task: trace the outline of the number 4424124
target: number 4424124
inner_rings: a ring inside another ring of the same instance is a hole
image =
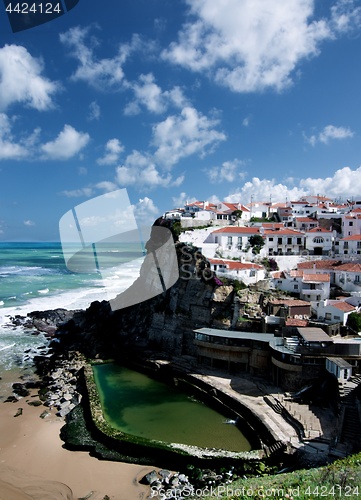
[[[305,495],[312,495],[312,497],[319,497],[317,496],[331,498],[333,497],[344,498],[350,497],[354,498],[359,496],[359,490],[358,486],[343,486],[336,484],[332,486],[325,486],[307,487],[305,491]]]
[[[18,14],[52,14],[56,13],[58,14],[62,13],[62,7],[60,3],[55,4],[48,2],[40,2],[42,1],[34,3],[21,3],[9,2],[6,8],[6,12],[13,14],[13,13]]]

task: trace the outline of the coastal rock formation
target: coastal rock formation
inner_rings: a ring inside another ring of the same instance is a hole
[[[120,357],[125,350],[134,349],[155,351],[166,353],[170,356],[194,355],[193,338],[193,330],[202,327],[230,327],[232,318],[235,294],[232,286],[219,281],[209,268],[207,259],[194,247],[177,242],[176,249],[179,267],[179,279],[169,290],[151,299],[123,309],[113,311],[111,302],[93,302],[87,310],[75,312],[68,322],[60,326],[56,335],[60,342],[66,349],[78,350],[93,358]],[[143,265],[138,279],[124,294],[134,293],[134,289],[146,286],[149,278],[144,272],[147,266]],[[58,345],[54,341],[51,346],[56,349]],[[116,298],[117,304],[122,296]]]

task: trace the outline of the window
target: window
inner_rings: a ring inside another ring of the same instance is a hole
[[[287,243],[288,245],[292,245],[292,238],[290,237],[288,238],[287,239]]]
[[[347,249],[348,249],[348,243],[346,240],[344,243],[344,248]]]
[[[313,242],[317,244],[321,244],[324,243],[324,239],[321,237],[315,237],[313,240]]]
[[[298,245],[302,244],[302,239],[301,238],[297,238],[297,243]]]
[[[282,245],[282,238],[278,238],[278,244],[281,245]]]
[[[227,244],[230,245],[232,245],[232,237],[230,236],[228,236],[227,240]]]
[[[353,226],[353,221],[349,221],[349,225],[348,223],[349,226]]]
[[[298,290],[298,284],[295,284],[294,286],[294,290]]]
[[[334,318],[335,320],[339,320],[342,318],[339,316],[335,315]]]
[[[215,243],[218,243],[218,236],[215,236]]]
[[[274,238],[273,237],[269,237],[269,242],[273,241],[271,242],[273,242]]]

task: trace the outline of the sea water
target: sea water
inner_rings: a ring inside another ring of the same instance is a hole
[[[139,275],[139,270],[143,259],[137,259],[129,260],[129,253],[125,262],[118,261],[118,265],[108,269],[106,278],[98,272],[75,273],[68,270],[65,263],[60,243],[26,243],[0,242],[0,371],[14,367],[30,365],[32,357],[36,354],[46,341],[43,335],[36,335],[20,326],[14,327],[10,319],[16,316],[26,316],[28,312],[62,308],[70,310],[87,308],[94,301],[109,300],[129,287]]]

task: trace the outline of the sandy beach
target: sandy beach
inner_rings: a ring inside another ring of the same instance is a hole
[[[102,500],[106,495],[113,500],[134,500],[146,498],[148,493],[147,487],[140,485],[137,481],[150,471],[153,467],[106,461],[100,461],[85,452],[72,452],[63,448],[59,433],[65,421],[55,415],[54,409],[44,420],[39,415],[45,410],[44,406],[31,406],[27,403],[37,399],[30,396],[13,403],[0,402],[0,500],[21,500],[26,499],[47,500],[89,498],[89,500]],[[2,372],[1,377],[1,396],[12,395],[10,381],[15,382],[13,373]],[[20,407],[24,411],[18,417],[14,416]]]

